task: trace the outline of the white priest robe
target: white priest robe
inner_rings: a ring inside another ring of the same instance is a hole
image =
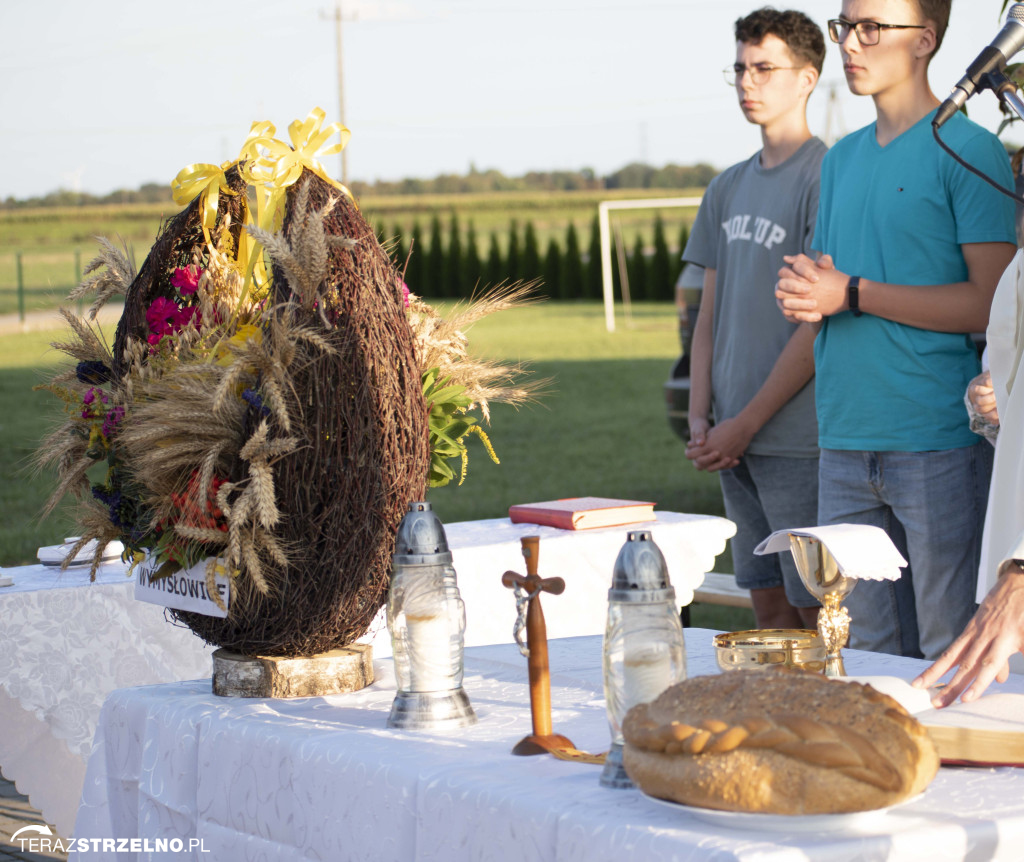
[[[983,534],[977,596],[979,603],[993,586],[1004,567],[1013,559],[1024,559],[1024,370],[1022,360],[1024,348],[1024,251],[1020,249],[1001,278],[994,296],[987,333],[989,364],[999,417],[1000,428],[996,444],[993,473]]]

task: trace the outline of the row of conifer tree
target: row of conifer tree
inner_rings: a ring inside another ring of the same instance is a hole
[[[511,220],[504,243],[495,231],[482,243],[471,221],[463,231],[456,215],[452,215],[446,228],[436,214],[425,232],[417,221],[410,232],[378,224],[376,229],[412,292],[427,298],[467,298],[482,287],[506,282],[540,280],[538,294],[561,300],[601,299],[602,291],[599,229],[596,215],[592,221],[588,243],[584,248],[574,223],[569,224],[561,238],[553,234],[543,248],[532,220],[522,226]],[[661,215],[657,215],[652,229],[653,240],[645,243],[640,231],[624,255],[630,298],[635,301],[673,301],[674,286],[682,267],[680,256],[688,237],[688,225],[682,223],[676,244],[670,247]],[[616,297],[622,296],[616,242],[612,243],[612,265]]]

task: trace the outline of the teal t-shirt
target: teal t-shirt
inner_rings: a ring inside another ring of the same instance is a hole
[[[822,166],[820,198],[813,249],[831,255],[840,271],[889,284],[935,285],[965,281],[968,274],[960,244],[988,242],[1015,242],[1013,201],[958,165],[932,138],[932,113],[884,147],[877,144],[875,123],[842,139],[827,153]],[[969,446],[980,439],[969,430],[963,398],[968,383],[980,370],[976,351],[968,334],[937,332],[894,322],[865,313],[860,318],[844,312],[826,318],[815,342],[816,396],[820,447],[829,449],[881,451],[934,451]],[[964,159],[1008,189],[1014,186],[1007,152],[996,137],[958,113],[941,130],[942,139]]]

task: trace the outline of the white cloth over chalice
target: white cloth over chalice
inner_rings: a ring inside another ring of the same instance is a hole
[[[860,580],[897,580],[907,563],[886,533],[880,528],[866,525],[841,524],[776,531],[758,545],[754,552],[761,555],[790,550],[804,585],[822,604],[817,626],[826,650],[825,675],[837,679],[846,675],[841,653],[848,640],[851,616],[841,602]]]
[[[902,576],[901,568],[909,565],[885,531],[878,527],[853,524],[832,525],[779,530],[771,534],[756,547],[754,553],[761,555],[791,550],[789,535],[806,536],[817,540],[828,549],[843,576],[852,579],[885,580],[897,580]]]

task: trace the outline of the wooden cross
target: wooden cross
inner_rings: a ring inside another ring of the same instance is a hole
[[[575,749],[573,743],[565,737],[552,732],[550,680],[546,626],[540,599],[541,593],[561,594],[565,588],[564,580],[557,577],[542,579],[538,575],[539,536],[528,536],[521,539],[522,552],[526,563],[526,577],[508,570],[502,577],[502,583],[506,588],[524,590],[529,598],[526,620],[529,677],[533,734],[521,739],[511,752],[516,755],[534,755],[556,750]]]

